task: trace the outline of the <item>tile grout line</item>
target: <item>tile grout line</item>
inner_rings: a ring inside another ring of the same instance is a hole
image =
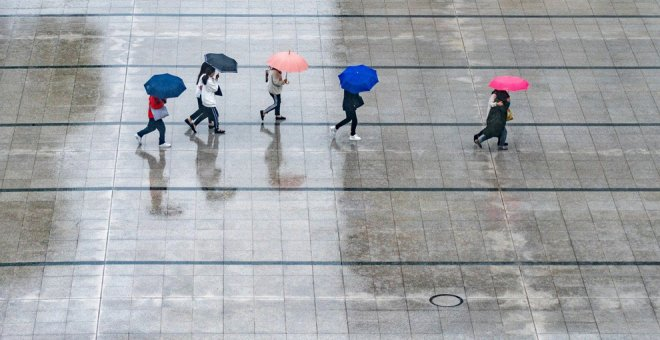
[[[512,123],[507,123],[507,126],[534,127],[660,127],[660,122],[569,122],[514,122]],[[64,121],[42,122],[30,122],[0,123],[0,128],[23,127],[48,127],[71,126],[111,126],[134,125],[144,125],[144,121],[123,121]],[[360,126],[378,126],[447,127],[479,126],[483,126],[485,123],[477,122],[371,122],[360,122]],[[278,125],[283,126],[320,126],[322,127],[334,125],[334,123],[318,121],[304,122],[289,121]],[[230,121],[222,123],[225,125],[236,126],[261,126],[262,122],[250,121]],[[167,125],[181,126],[185,126],[184,122],[177,121],[173,122],[168,122]]]
[[[45,192],[88,192],[111,191],[205,191],[216,192],[220,191],[233,192],[660,192],[660,187],[534,187],[417,187],[276,187],[244,186],[240,187],[222,186],[212,186],[208,187],[198,186],[179,187],[175,186],[100,186],[98,187],[39,187],[29,188],[25,187],[7,188],[0,188],[0,193]]]
[[[132,265],[145,266],[170,265],[181,266],[185,265],[202,266],[341,266],[345,267],[358,266],[528,266],[532,267],[545,266],[645,266],[660,266],[660,261],[591,261],[587,260],[547,261],[517,260],[507,261],[458,261],[450,260],[444,261],[440,260],[436,261],[348,261],[282,260],[269,261],[265,260],[138,260],[116,260],[90,261],[80,260],[78,261],[36,261],[14,262],[0,262],[0,268],[15,267],[46,267],[69,266],[117,266]]]
[[[202,18],[206,17],[213,18],[347,18],[368,19],[366,18],[419,19],[451,19],[455,18],[476,19],[489,19],[493,18],[514,19],[630,19],[655,19],[660,18],[660,14],[626,14],[622,15],[612,14],[307,14],[285,13],[278,14],[254,13],[145,13],[55,13],[49,14],[27,13],[19,13],[15,14],[0,14],[0,18],[75,18],[98,17],[159,17]]]
[[[466,70],[470,69],[477,70],[660,70],[660,65],[647,65],[629,66],[603,65],[599,66],[587,65],[482,65],[376,65],[371,65],[372,68],[386,70]],[[74,65],[70,64],[48,65],[0,65],[0,70],[62,69],[84,69],[107,68],[196,68],[200,65],[184,64],[84,64]],[[309,65],[309,69],[336,69],[340,70],[345,68],[349,65]],[[247,64],[238,66],[239,69],[262,69],[264,65],[257,65]]]

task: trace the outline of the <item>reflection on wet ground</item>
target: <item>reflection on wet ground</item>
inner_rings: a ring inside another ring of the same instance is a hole
[[[520,2],[384,1],[251,2],[15,1],[0,2],[0,245],[0,338],[236,338],[532,338],[657,338],[660,272],[658,156],[660,54],[656,47],[660,5],[646,1]],[[168,72],[182,76],[190,89],[204,52],[211,50],[237,58],[240,72],[221,75],[224,97],[218,97],[220,119],[228,134],[215,135],[202,126],[195,135],[180,121],[198,106],[190,90],[169,103],[166,138],[173,149],[159,150],[155,133],[138,146],[132,136],[146,121],[147,101],[142,84],[154,73]],[[502,73],[521,75],[532,82],[531,90],[511,95],[516,118],[509,127],[509,152],[475,148],[471,138],[487,117],[488,79]],[[345,129],[331,137],[327,127],[344,117],[337,75],[345,64],[379,65],[380,82],[359,110],[361,142],[351,142]],[[291,74],[283,95],[284,122],[261,121],[257,112],[270,102],[263,80],[264,62],[272,52],[291,49],[303,54],[312,66],[305,74]]]

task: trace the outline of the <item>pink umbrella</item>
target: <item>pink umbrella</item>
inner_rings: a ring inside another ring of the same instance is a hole
[[[498,76],[493,78],[489,84],[489,88],[490,87],[497,90],[514,91],[527,90],[530,84],[524,79],[519,77],[511,76]]]
[[[305,59],[301,56],[294,52],[289,51],[287,52],[279,52],[273,55],[268,59],[267,64],[270,66],[283,72],[300,72],[304,71],[308,69],[308,64]]]

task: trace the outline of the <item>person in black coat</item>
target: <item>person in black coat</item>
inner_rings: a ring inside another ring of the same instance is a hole
[[[351,122],[351,134],[349,139],[353,141],[358,141],[362,139],[356,133],[356,129],[358,122],[356,114],[356,109],[360,107],[365,103],[359,94],[355,94],[348,91],[344,90],[344,95],[342,107],[346,114],[346,118],[330,128],[331,133],[335,134],[338,129],[349,122]]]
[[[509,101],[504,101],[497,97],[496,101],[496,105],[490,109],[486,123],[486,127],[475,136],[474,142],[482,149],[482,143],[487,140],[494,137],[498,137],[498,150],[507,150],[506,141],[507,132],[505,127],[506,123],[507,112],[509,105]]]
[[[498,90],[496,89],[491,92],[491,95],[488,102],[489,108],[495,107],[498,101],[502,101],[510,104],[510,96],[508,92],[504,90]],[[475,134],[473,138],[476,141],[483,134],[483,130]],[[502,146],[508,146],[508,143],[504,142],[506,143],[502,143]],[[500,145],[499,138],[498,139],[498,145]]]

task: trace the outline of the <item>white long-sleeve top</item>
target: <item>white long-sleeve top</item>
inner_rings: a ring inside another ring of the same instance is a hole
[[[496,99],[497,98],[496,94],[493,93],[490,97],[488,103],[489,107],[492,107],[490,108],[497,106],[497,102]]]
[[[199,77],[195,90],[195,96],[198,98],[200,98],[202,93],[202,90],[204,85],[202,82],[202,77],[204,76],[203,74]]]
[[[219,82],[215,78],[215,73],[213,76],[209,77],[206,83],[203,87],[202,92],[202,104],[206,107],[216,107],[215,93],[219,87]]]

